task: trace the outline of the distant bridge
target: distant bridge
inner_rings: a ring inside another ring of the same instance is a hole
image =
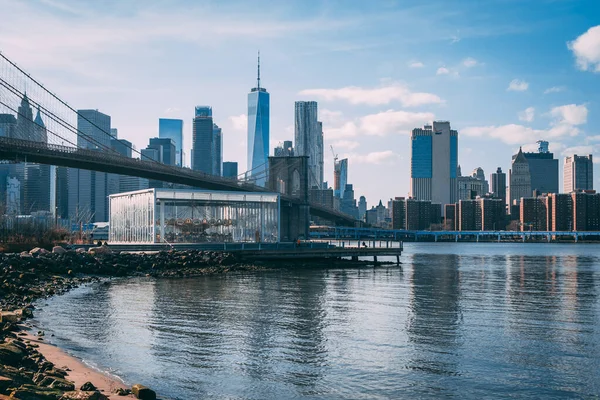
[[[467,237],[474,237],[476,241],[483,239],[494,239],[498,241],[511,238],[524,241],[530,238],[541,238],[550,241],[556,237],[571,237],[576,242],[580,239],[595,237],[600,239],[600,231],[453,231],[388,230],[384,229],[364,228],[342,227],[330,227],[311,227],[310,237],[315,239],[358,240],[403,240],[410,238],[417,240],[424,238],[430,238],[437,242],[440,238],[453,240],[457,241],[462,238]]]

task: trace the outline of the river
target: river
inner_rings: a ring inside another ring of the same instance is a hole
[[[406,243],[401,265],[342,269],[283,269],[254,273],[235,273],[184,279],[137,278],[90,285],[40,303],[34,323],[46,331],[49,340],[87,362],[121,377],[129,384],[141,382],[169,399],[294,399],[483,398],[487,397],[552,398],[582,398],[600,395],[600,244],[446,243]]]

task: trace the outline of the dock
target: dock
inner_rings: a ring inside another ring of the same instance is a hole
[[[128,244],[108,243],[108,247],[114,251],[147,252],[178,250],[216,251],[231,253],[246,261],[277,260],[318,260],[351,259],[356,261],[360,258],[371,258],[374,263],[378,263],[378,257],[395,257],[396,263],[400,263],[399,258],[403,250],[402,242],[395,242],[394,246],[382,247],[341,246],[326,242],[316,242],[291,243],[188,243],[168,244],[160,243],[138,244]]]

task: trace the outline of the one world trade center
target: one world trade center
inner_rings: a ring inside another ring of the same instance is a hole
[[[269,133],[269,110],[270,96],[266,89],[260,86],[260,54],[259,52],[258,61],[257,85],[248,95],[248,159],[247,178],[257,185],[265,187],[268,176]]]

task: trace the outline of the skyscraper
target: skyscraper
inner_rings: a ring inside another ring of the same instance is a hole
[[[498,167],[496,172],[491,174],[490,178],[491,184],[491,191],[494,198],[502,199],[503,202],[506,203],[506,174],[502,171],[501,167]]]
[[[28,99],[27,94],[24,94],[18,109],[16,130],[15,131],[14,137],[18,139],[29,140],[33,140],[33,129],[34,125],[33,112]]]
[[[238,163],[236,162],[223,162],[223,177],[229,178],[237,180],[238,176]]]
[[[214,138],[213,125],[212,108],[209,106],[197,106],[195,109],[195,117],[193,121],[192,160],[192,170],[201,171],[208,174],[213,174],[214,164],[213,153],[214,155]]]
[[[175,143],[172,139],[168,138],[150,138],[147,148],[156,149],[158,152],[158,161],[164,164],[173,166],[176,165],[176,147]]]
[[[212,174],[218,176],[222,176],[222,169],[223,147],[223,143],[222,130],[217,124],[213,124],[213,170]]]
[[[538,152],[524,152],[523,155],[528,162],[530,177],[531,191],[536,190],[540,193],[559,193],[559,173],[558,160],[554,158],[553,153],[549,152],[549,145],[547,141],[540,141],[538,142]],[[513,160],[518,156],[513,155]],[[526,196],[531,196],[531,192]]]
[[[257,85],[248,95],[248,138],[247,161],[247,170],[248,178],[252,179],[256,185],[265,186],[267,181],[269,146],[270,134],[269,130],[270,120],[270,96],[266,89],[260,86],[260,52],[258,58],[257,81]]]
[[[364,220],[365,218],[365,214],[367,210],[367,204],[366,197],[364,196],[360,196],[358,204],[359,221],[360,220]]]
[[[458,131],[451,130],[449,121],[434,121],[432,125],[426,125],[422,128],[413,128],[411,139],[411,196],[417,200],[427,200],[441,204],[451,204],[456,202],[457,198],[458,142]]]
[[[112,181],[117,175],[93,171],[69,168],[67,172],[68,186],[68,202],[69,216],[72,220],[88,222],[101,222],[108,221],[108,197],[114,186]],[[78,110],[77,128],[80,133],[77,138],[78,147],[92,150],[103,151],[111,146],[111,117],[96,110]]]
[[[348,158],[340,160],[334,160],[334,196],[339,197],[340,199],[344,198],[344,192],[346,185],[348,182]]]
[[[176,152],[176,156],[175,158],[177,166],[184,166],[183,136],[183,120],[177,119],[168,119],[161,118],[159,121],[159,138],[168,138],[173,140],[175,144]]]
[[[295,105],[295,154],[298,156],[308,156],[308,169],[309,187],[321,187],[323,180],[323,140],[322,125],[317,119],[318,111],[317,102],[313,101],[296,101]]]
[[[575,155],[566,157],[563,169],[563,191],[566,193],[570,193],[579,190],[593,190],[593,159],[591,154],[587,156],[581,156]]]
[[[521,148],[520,149],[516,156],[513,156],[512,167],[509,171],[509,204],[511,205],[520,203],[521,198],[531,197],[532,195],[531,175],[528,161],[524,155]]]
[[[294,156],[294,150],[293,146],[292,141],[284,141],[282,145],[281,143],[276,147],[274,149],[274,156],[277,157]]]

